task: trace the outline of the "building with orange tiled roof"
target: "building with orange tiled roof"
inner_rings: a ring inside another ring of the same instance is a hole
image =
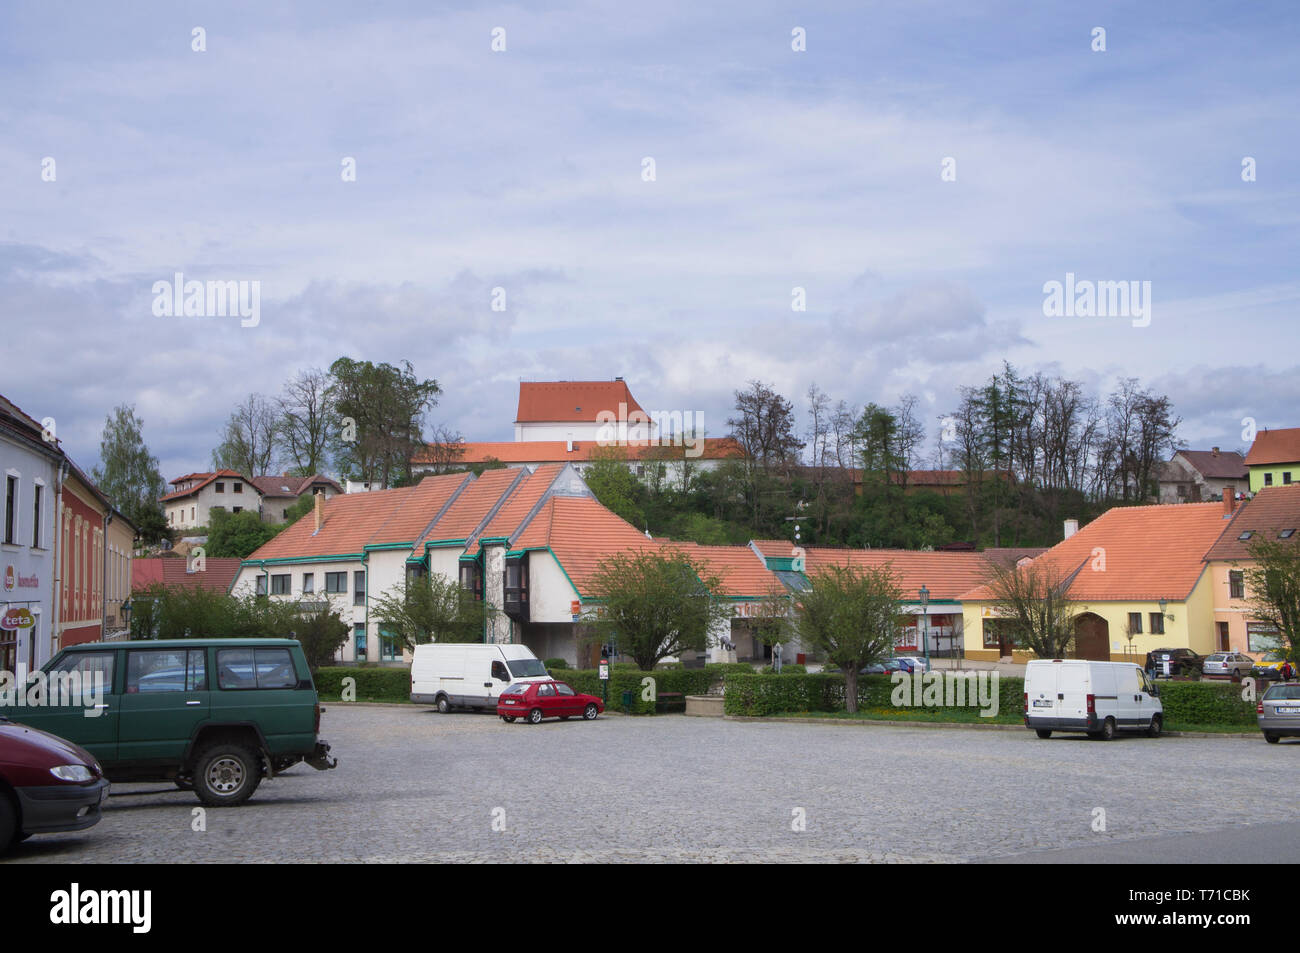
[[[1257,432],[1253,443],[1245,459],[1245,464],[1249,472],[1249,486],[1252,493],[1269,486],[1281,486],[1300,481],[1300,428],[1285,428],[1273,430],[1262,430]]]
[[[211,508],[219,506],[230,512],[249,510],[261,513],[261,493],[247,477],[235,470],[221,469],[213,472],[187,474],[170,481],[173,490],[161,497],[159,502],[167,516],[169,528],[188,529],[208,526]]]
[[[609,381],[520,382],[514,442],[463,442],[450,446],[433,444],[411,458],[413,473],[430,474],[494,464],[532,468],[554,464],[572,464],[579,473],[585,473],[599,456],[610,453],[621,456],[635,476],[655,485],[686,486],[695,473],[713,470],[729,461],[744,459],[743,447],[732,437],[707,437],[702,411],[645,411],[633,397],[622,377]]]
[[[1076,622],[1075,657],[1099,660],[1142,660],[1155,648],[1186,647],[1204,655],[1216,649],[1211,580],[1203,557],[1224,529],[1224,503],[1114,507],[1034,560],[1032,566],[1050,570],[1066,587],[1067,596],[1083,609]],[[1032,655],[1014,645],[1014,635],[999,616],[992,591],[986,584],[961,594],[968,659],[994,660],[1008,655],[1021,662]]]
[[[1251,499],[1239,506],[1230,498],[1224,500],[1225,516],[1230,516],[1217,539],[1204,555],[1210,577],[1216,642],[1216,650],[1242,652],[1258,659],[1271,649],[1280,647],[1276,627],[1255,617],[1251,604],[1251,593],[1246,573],[1257,564],[1250,547],[1262,539],[1296,546],[1300,540],[1300,481],[1291,485],[1264,487]]]

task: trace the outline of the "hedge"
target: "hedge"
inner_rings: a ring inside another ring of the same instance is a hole
[[[655,702],[642,699],[642,678],[654,677],[656,694],[677,693],[683,696],[682,701],[674,700],[672,707],[680,708],[684,704],[684,696],[707,694],[728,675],[740,672],[753,673],[752,665],[740,663],[716,663],[697,669],[668,668],[647,672],[621,664],[611,666],[608,693],[610,710],[639,714],[653,714],[656,708]],[[576,692],[604,697],[604,687],[597,669],[582,670],[565,670],[558,674],[557,680],[569,684]],[[632,704],[626,708],[621,701],[624,692],[632,692]]]
[[[410,701],[410,668],[357,667],[320,667],[313,675],[318,694],[336,698],[342,696],[342,678],[349,677],[355,679],[356,701]]]
[[[569,665],[565,659],[561,658],[548,658],[543,661],[544,666],[549,670],[565,670],[569,669]]]

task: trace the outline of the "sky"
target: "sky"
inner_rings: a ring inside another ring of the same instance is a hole
[[[518,380],[624,379],[646,410],[701,412],[710,435],[724,434],[737,388],[762,379],[794,402],[802,426],[813,382],[836,401],[891,404],[911,392],[930,427],[1003,363],[1083,380],[1099,394],[1131,376],[1174,400],[1181,445],[1245,449],[1244,428],[1300,426],[1296,325],[1300,302],[1299,8],[1291,3],[774,3],[279,3],[7,3],[0,7],[0,392],[38,419],[53,417],[61,443],[86,470],[95,465],[104,418],[116,404],[134,405],[166,479],[207,468],[224,420],[251,391],[273,397],[291,375],[339,358],[410,363],[444,391],[428,419],[474,440],[512,440]],[[258,282],[257,324],[233,315],[156,314],[154,286],[184,280]],[[1075,280],[1151,283],[1147,315],[1046,314],[1045,284]]]

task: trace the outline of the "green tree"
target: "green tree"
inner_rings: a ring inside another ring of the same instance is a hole
[[[1249,546],[1249,551],[1256,564],[1244,571],[1244,581],[1250,596],[1249,603],[1253,614],[1261,621],[1270,623],[1277,628],[1281,642],[1280,647],[1293,662],[1300,662],[1300,547],[1293,540],[1285,542],[1261,537]]]
[[[380,623],[381,628],[391,637],[398,640],[410,650],[417,645],[432,642],[482,642],[487,611],[486,603],[478,599],[469,591],[438,573],[423,577],[415,577],[376,596],[371,597],[370,612]]]
[[[150,544],[169,538],[166,518],[159,501],[165,491],[166,483],[159,471],[159,460],[148,451],[143,438],[143,421],[137,417],[132,406],[120,405],[107,417],[101,438],[100,463],[93,471],[93,480],[116,507],[134,524],[141,539]]]
[[[902,623],[899,612],[902,593],[889,567],[859,569],[849,566],[832,565],[809,576],[811,587],[793,596],[798,615],[798,631],[804,643],[825,656],[843,671],[846,679],[846,707],[851,714],[857,711],[859,669],[892,654]]]
[[[405,361],[399,366],[340,358],[330,366],[331,382],[326,392],[340,420],[340,438],[337,448],[337,460],[345,477],[390,487],[400,479],[410,482],[412,476],[411,459],[426,448],[423,433],[425,412],[436,405],[441,390],[436,380],[419,380],[410,363]]]
[[[644,526],[644,514],[638,499],[643,495],[643,487],[628,468],[626,448],[612,446],[598,448],[592,452],[591,463],[584,476],[585,481],[600,503],[621,517],[639,528]]]
[[[245,558],[282,531],[289,524],[275,525],[264,522],[258,513],[247,510],[236,513],[227,512],[223,507],[211,507],[205,554],[211,557],[232,557]]]
[[[721,579],[700,562],[676,550],[647,548],[640,551],[614,553],[601,561],[591,579],[590,588],[598,603],[586,617],[593,641],[617,643],[620,653],[631,657],[642,671],[651,671],[661,659],[688,651],[703,652],[710,646],[710,632],[731,620],[731,608],[722,598],[727,595]]]
[[[300,642],[309,665],[313,671],[331,662],[338,651],[347,641],[350,627],[332,607],[311,611],[302,611],[291,636]]]

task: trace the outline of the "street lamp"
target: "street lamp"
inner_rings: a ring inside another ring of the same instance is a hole
[[[927,587],[923,584],[919,592],[922,608],[923,636],[923,648],[927,671],[929,670],[930,664],[928,646],[928,605],[930,593]]]

